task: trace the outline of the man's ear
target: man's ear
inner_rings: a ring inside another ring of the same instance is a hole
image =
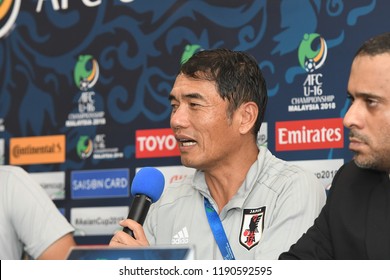
[[[240,133],[245,134],[249,132],[254,126],[256,122],[259,113],[258,106],[253,102],[246,102],[241,105],[239,109],[239,113],[241,118],[240,121],[240,128],[239,126]]]

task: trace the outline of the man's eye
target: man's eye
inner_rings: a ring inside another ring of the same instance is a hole
[[[377,100],[371,99],[366,99],[366,103],[370,106],[375,106],[377,104]]]

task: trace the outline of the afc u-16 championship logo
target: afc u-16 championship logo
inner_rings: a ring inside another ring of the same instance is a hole
[[[303,38],[298,49],[298,59],[301,68],[305,70],[307,74],[302,84],[303,96],[298,96],[292,97],[288,106],[288,112],[301,112],[320,111],[335,110],[336,108],[335,95],[329,95],[324,93],[324,81],[326,80],[322,71],[316,71],[324,66],[328,52],[328,47],[325,39],[319,33],[311,33],[309,34],[304,34]]]
[[[76,151],[79,158],[84,160],[88,158],[92,155],[92,159],[111,159],[122,158],[124,157],[124,153],[120,151],[118,147],[106,147],[106,134],[96,134],[92,140],[89,136],[84,135],[80,136],[77,144]]]
[[[7,34],[11,29],[13,27],[19,13],[20,6],[21,4],[21,0],[0,0],[0,38],[1,38]]]
[[[320,35],[316,33],[310,34],[305,34],[300,44],[298,51],[298,57],[301,67],[305,69],[306,71],[310,73],[320,68],[324,63],[326,59],[327,55],[327,45],[325,40]],[[319,41],[319,46],[314,51],[312,47],[314,43]]]
[[[186,45],[184,50],[182,54],[181,60],[181,64],[185,63],[188,59],[192,57],[192,55],[196,53],[197,52],[202,50],[202,47],[200,45],[194,44],[192,45]]]
[[[77,154],[81,159],[85,159],[89,157],[92,154],[93,150],[93,143],[91,139],[88,136],[82,135],[79,139],[77,143],[77,147],[76,148]]]
[[[265,206],[255,209],[244,209],[243,214],[242,223],[240,233],[240,244],[248,250],[248,251],[254,247],[258,244],[261,238],[264,227]]]
[[[91,55],[86,54],[82,55],[79,55],[74,68],[73,75],[74,83],[80,90],[80,91],[77,103],[78,107],[76,112],[73,112],[68,115],[68,119],[65,124],[67,127],[94,126],[106,124],[105,112],[98,109],[103,106],[97,102],[99,97],[93,88],[96,84],[99,78],[99,65],[96,59]]]
[[[79,90],[85,91],[93,87],[96,83],[98,79],[99,75],[99,66],[96,60],[90,55],[80,55],[74,69],[74,81],[76,85],[81,89]]]

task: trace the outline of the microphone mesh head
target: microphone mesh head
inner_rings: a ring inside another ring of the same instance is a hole
[[[133,196],[137,195],[145,195],[151,199],[153,203],[159,199],[162,193],[164,188],[165,182],[164,176],[161,171],[153,167],[143,167],[136,173],[132,183],[131,189],[131,193]]]

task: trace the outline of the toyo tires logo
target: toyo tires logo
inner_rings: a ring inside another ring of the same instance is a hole
[[[0,0],[0,39],[4,36],[10,31],[14,24],[19,13],[20,6],[21,4],[21,0]]]
[[[310,34],[305,34],[299,46],[298,51],[298,57],[300,65],[305,70],[310,73],[320,68],[324,63],[326,59],[327,55],[327,46],[326,42],[323,37],[316,33]]]

